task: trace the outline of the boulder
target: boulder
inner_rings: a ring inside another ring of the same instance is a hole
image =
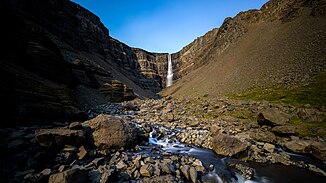
[[[76,169],[71,169],[64,171],[60,173],[52,174],[49,178],[49,183],[84,183],[88,182],[88,172],[87,174],[86,170],[83,170],[75,168]]]
[[[218,154],[226,156],[234,156],[246,150],[250,145],[250,143],[244,140],[242,140],[234,136],[232,136],[224,134],[219,134],[214,137],[213,136],[213,141],[212,146],[214,151]]]
[[[86,138],[85,134],[83,130],[72,130],[64,128],[56,128],[54,129],[41,129],[35,132],[35,136],[37,140],[40,144],[41,146],[56,147],[61,147],[65,145],[74,145],[79,146],[83,144],[85,142]]]
[[[324,142],[317,142],[315,141],[310,144],[308,148],[310,153],[311,154],[315,157],[323,161],[326,161],[326,143]]]
[[[153,165],[151,164],[146,164],[142,166],[141,166],[140,170],[140,174],[145,177],[151,177],[154,173],[155,169]]]
[[[135,126],[125,121],[120,117],[107,115],[99,115],[95,118],[84,122],[84,125],[91,127],[93,131],[92,133],[94,140],[94,144],[100,149],[118,148],[125,147],[130,147],[135,146],[140,139],[139,139],[137,134],[137,130]]]
[[[308,153],[307,150],[308,150],[308,146],[312,143],[310,140],[303,140],[297,139],[299,140],[293,140],[286,143],[285,142],[285,147],[292,151],[296,153]]]
[[[317,158],[321,160],[326,161],[326,144],[325,142],[321,142],[309,140],[304,140],[296,139],[298,140],[293,140],[289,142],[286,143],[285,146],[292,151],[296,153],[310,154]]]
[[[273,127],[275,126],[284,125],[290,121],[291,115],[285,113],[277,109],[273,108],[266,110],[258,114],[257,119],[258,124],[261,126],[269,126]]]
[[[298,134],[299,136],[300,128],[299,126],[291,126],[288,125],[284,126],[279,126],[273,127],[271,131],[275,133],[276,135],[281,136],[288,136],[288,137],[293,135],[297,136]],[[304,128],[303,126],[302,128]]]
[[[191,173],[189,172],[190,168],[189,165],[185,165],[180,168],[180,169],[186,179],[189,180],[190,176],[189,174]]]

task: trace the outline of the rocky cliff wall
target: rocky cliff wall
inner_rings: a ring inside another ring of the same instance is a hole
[[[164,56],[147,52],[143,56],[150,59],[140,60],[134,49],[109,36],[109,31],[101,22],[98,17],[79,5],[67,0],[35,0],[31,1],[17,0],[5,0],[0,3],[0,18],[4,26],[1,30],[1,45],[3,52],[0,57],[1,81],[1,96],[2,104],[5,109],[4,114],[15,121],[77,120],[85,119],[86,115],[82,111],[88,107],[111,101],[117,102],[132,99],[136,97],[155,97],[155,93],[162,89],[164,66],[156,66],[157,61],[164,62]],[[145,68],[152,68],[151,73]]]

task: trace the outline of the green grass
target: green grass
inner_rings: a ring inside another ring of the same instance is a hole
[[[240,96],[230,96],[233,98],[244,100],[256,100],[254,101],[266,100],[273,103],[282,103],[291,104],[295,106],[302,106],[308,104],[318,107],[325,106],[326,102],[326,73],[319,73],[316,78],[316,82],[306,86],[299,85],[290,87],[282,85],[275,85],[265,89],[258,88],[252,89],[245,93]]]
[[[292,125],[304,127],[299,129],[299,136],[325,136],[326,134],[323,133],[326,132],[326,123],[325,121],[321,122],[307,122],[302,120],[302,119],[298,117],[293,117],[290,121],[289,123]],[[318,133],[318,129],[325,129],[323,132],[319,131]]]

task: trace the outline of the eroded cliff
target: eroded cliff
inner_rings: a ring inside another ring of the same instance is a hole
[[[2,105],[7,109],[3,112],[16,121],[73,120],[85,119],[86,115],[83,111],[89,107],[101,104],[110,101],[116,102],[133,99],[136,97],[147,98],[157,97],[155,93],[161,90],[164,82],[164,65],[166,55],[147,52],[132,48],[109,36],[109,30],[103,25],[98,17],[79,5],[67,0],[38,0],[30,1],[17,0],[13,1],[2,1],[0,5],[1,10],[0,14],[4,27],[1,31],[1,45],[3,52],[0,57],[2,79],[1,80],[1,93]]]

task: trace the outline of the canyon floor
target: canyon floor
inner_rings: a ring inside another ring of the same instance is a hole
[[[263,100],[258,102],[211,97],[205,95],[194,99],[179,99],[168,97],[157,100],[136,100],[120,103],[109,103],[92,108],[88,112],[90,120],[84,122],[64,123],[55,122],[45,125],[36,124],[26,127],[6,128],[0,130],[2,155],[0,159],[1,163],[1,180],[5,182],[247,182],[326,182],[326,143],[325,108],[317,108],[307,105],[300,107],[289,105],[273,104]]]

